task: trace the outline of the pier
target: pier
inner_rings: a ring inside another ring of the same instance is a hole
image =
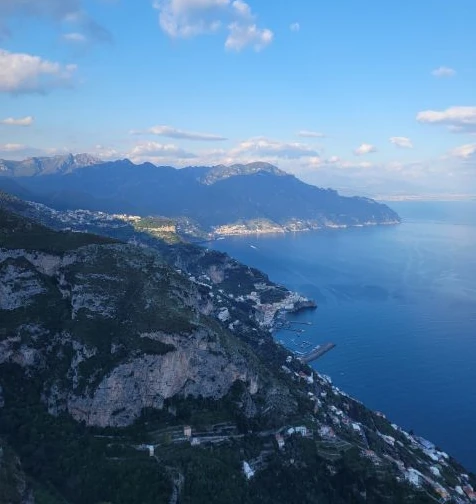
[[[316,346],[313,350],[299,357],[299,358],[305,365],[318,359],[331,350],[337,346],[333,343],[327,343],[325,344]]]

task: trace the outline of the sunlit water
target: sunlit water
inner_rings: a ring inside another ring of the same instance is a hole
[[[298,350],[303,340],[315,344],[330,341],[338,344],[335,349],[314,364],[317,370],[330,375],[338,386],[374,409],[382,411],[393,421],[430,439],[452,454],[470,469],[476,472],[476,202],[466,203],[401,203],[392,205],[405,220],[401,226],[304,233],[281,236],[228,238],[214,243],[213,247],[226,252],[247,264],[260,268],[273,280],[316,300],[319,305],[318,311],[299,314],[298,320],[313,322],[301,336],[289,331],[281,331],[276,337],[292,349]]]

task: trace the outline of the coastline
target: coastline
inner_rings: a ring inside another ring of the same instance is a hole
[[[285,226],[273,227],[274,228],[248,229],[244,225],[234,226],[230,226],[231,229],[226,231],[220,231],[218,230],[229,226],[223,226],[214,230],[211,234],[211,239],[212,241],[232,236],[250,236],[271,235],[275,234],[278,235],[296,233],[301,233],[314,231],[337,230],[383,226],[392,226],[401,224],[402,220],[394,220],[396,221],[378,222],[367,222],[360,224],[331,224],[324,226],[320,226],[310,227],[291,229]]]

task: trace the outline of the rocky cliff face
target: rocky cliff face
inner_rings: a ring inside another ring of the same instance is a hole
[[[52,414],[67,410],[76,420],[100,427],[129,425],[137,419],[144,408],[161,408],[165,400],[175,396],[219,399],[227,394],[237,379],[247,385],[251,394],[257,393],[261,384],[256,359],[251,358],[249,349],[234,335],[206,316],[215,309],[211,298],[197,289],[197,285],[170,269],[155,253],[132,246],[119,245],[91,245],[60,254],[46,253],[25,249],[0,249],[0,308],[5,325],[0,342],[0,363],[14,363],[23,367],[29,375],[45,374],[43,398]],[[61,361],[61,371],[52,371],[57,360]]]
[[[46,502],[53,504],[85,504],[99,502],[154,504],[158,502],[211,503],[316,502],[431,503],[438,499],[462,504],[471,501],[476,479],[437,446],[398,427],[333,386],[331,380],[313,370],[272,340],[268,329],[277,308],[305,306],[307,301],[271,283],[265,275],[222,254],[186,245],[169,246],[140,235],[142,246],[129,245],[102,237],[74,232],[57,232],[3,209],[0,202],[0,504]]]
[[[229,356],[218,341],[210,342],[208,332],[201,330],[185,337],[178,335],[169,335],[157,333],[141,335],[145,338],[150,338],[176,347],[164,355],[145,355],[132,358],[114,368],[92,392],[92,396],[78,396],[70,394],[67,401],[67,409],[77,421],[85,421],[88,425],[121,427],[129,425],[138,418],[144,407],[162,409],[165,400],[178,395],[216,399],[223,397],[237,380],[247,383],[250,392],[257,392],[257,377],[249,368],[249,364],[240,356]]]
[[[87,154],[79,154],[75,155],[69,154],[67,155],[61,155],[50,157],[36,157],[28,158],[22,161],[11,161],[0,159],[0,175],[20,177],[27,176],[39,176],[57,173],[70,173],[76,169],[90,166],[101,163],[100,160]]]

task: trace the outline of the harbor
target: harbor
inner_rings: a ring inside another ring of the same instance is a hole
[[[281,343],[289,347],[292,345],[298,348],[294,349],[294,353],[301,362],[308,364],[317,360],[337,346],[331,342],[316,346],[310,350],[309,349],[313,346],[310,340],[299,340],[296,338],[292,338],[287,342],[281,340]],[[284,316],[277,322],[277,328],[282,331],[295,332],[299,338],[306,330],[302,326],[313,326],[312,322],[308,321],[299,321],[286,319]],[[301,326],[301,328],[292,327],[294,325]]]
[[[314,347],[311,351],[306,354],[302,355],[298,357],[304,364],[308,364],[318,359],[327,353],[331,350],[337,346],[333,343],[327,343]]]

